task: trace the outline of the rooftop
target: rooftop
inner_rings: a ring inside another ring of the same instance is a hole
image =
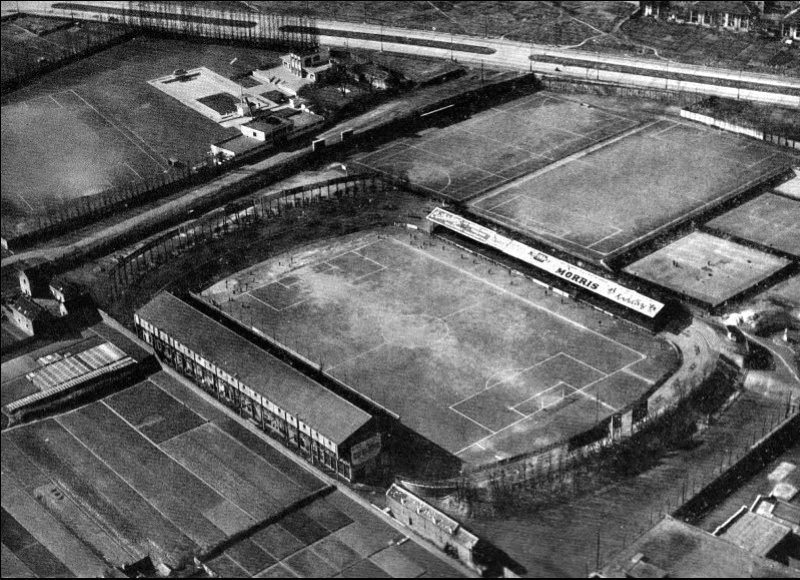
[[[724,13],[740,15],[750,15],[751,11],[744,1],[699,1],[694,3],[693,8],[696,10],[702,10],[712,12]]]
[[[302,130],[314,125],[322,123],[325,120],[321,116],[305,111],[297,111],[299,115],[292,116],[291,120],[296,130]]]
[[[750,511],[746,508],[743,508],[715,532],[715,535],[738,546],[743,549],[764,557],[791,533],[791,529],[775,520]]]
[[[266,143],[253,138],[239,134],[214,143],[215,146],[238,155],[259,147],[267,145]]]
[[[249,122],[243,125],[243,126],[260,131],[268,135],[290,125],[288,121],[279,117],[271,116],[267,116]]]
[[[14,302],[11,307],[29,319],[34,320],[42,316],[46,313],[46,309],[41,306],[25,295],[20,295]]]
[[[448,516],[394,483],[387,492],[387,496],[393,499],[407,508],[412,510],[449,534],[454,535],[460,544],[471,547],[478,543],[478,537],[464,529],[459,522]]]
[[[792,569],[753,553],[693,526],[668,516],[620,552],[597,573],[601,577],[614,578],[637,577],[652,577],[651,571],[661,571],[671,577],[727,577],[734,578],[767,577],[788,578],[797,576]],[[644,570],[640,565],[640,561],[650,565]]]
[[[212,363],[223,368],[247,386],[299,419],[337,444],[341,444],[371,419],[370,415],[336,395],[255,345],[171,294],[162,292],[137,312],[139,316]]]

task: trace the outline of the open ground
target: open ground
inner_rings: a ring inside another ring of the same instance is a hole
[[[595,148],[584,150],[561,163],[557,163],[487,193],[471,202],[471,210],[491,220],[527,235],[540,238],[556,246],[591,260],[600,260],[625,251],[666,228],[677,225],[693,212],[700,212],[753,187],[763,180],[786,171],[792,160],[771,146],[696,126],[668,120],[660,120],[636,128]]]
[[[483,462],[513,455],[580,433],[638,398],[673,365],[673,353],[664,342],[621,322],[573,304],[499,268],[477,259],[464,256],[458,248],[442,242],[424,244],[392,228],[321,244],[262,263],[212,286],[203,294],[246,323],[322,365],[323,369],[371,400],[400,416],[401,421],[439,446],[469,462]]]
[[[626,267],[625,271],[649,281],[714,306],[728,300],[783,269],[791,263],[788,259],[782,258],[701,232],[694,232]]]
[[[772,194],[765,194],[709,222],[707,226],[714,229],[763,246],[779,250],[800,258],[800,200]]]
[[[235,423],[210,407],[196,412],[158,386],[173,379],[161,374],[118,394],[56,418],[5,431],[2,438],[3,487],[14,491],[3,498],[3,507],[18,519],[27,518],[25,525],[34,536],[47,536],[43,528],[54,527],[66,536],[66,530],[92,531],[78,536],[95,552],[116,565],[139,558],[155,550],[162,559],[176,565],[184,555],[210,546],[283,509],[323,486],[321,482],[262,443],[262,450],[237,436]],[[53,494],[55,505],[39,505],[29,506],[36,495]]]
[[[323,489],[324,484],[187,386],[162,372],[117,394],[57,418],[11,429],[2,435],[3,496],[2,501],[3,571],[20,575],[101,577],[107,562],[117,566],[150,554],[174,566],[197,551],[271,517],[270,523],[231,544],[207,564],[224,577],[249,577],[261,573],[268,577],[324,577],[342,573],[373,577],[413,577],[426,573],[438,577],[457,577],[458,572],[413,542],[396,545],[403,535],[337,491],[307,501],[308,496]]]
[[[73,90],[66,90],[2,108],[2,191],[4,220],[16,215],[41,215],[53,210],[68,200],[93,194],[153,175],[165,166],[163,160],[149,148],[122,130]]]
[[[515,178],[543,168],[554,161],[577,152],[594,143],[634,126],[636,121],[619,115],[559,98],[549,93],[538,93],[484,111],[465,121],[440,129],[427,130],[416,136],[396,141],[384,148],[355,158],[357,163],[370,169],[409,179],[413,185],[440,197],[462,201]]]
[[[23,88],[3,96],[2,191],[3,220],[36,214],[58,202],[61,198],[90,194],[121,181],[149,177],[164,170],[171,156],[185,162],[196,162],[202,159],[211,143],[236,133],[235,128],[225,128],[150,85],[148,81],[171,73],[176,69],[189,69],[203,66],[226,78],[236,78],[248,70],[272,64],[278,54],[259,49],[139,37],[68,65],[33,81]]]

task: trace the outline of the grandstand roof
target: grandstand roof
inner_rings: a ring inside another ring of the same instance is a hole
[[[162,292],[137,312],[138,316],[164,332],[199,355],[232,375],[238,380],[282,409],[288,412],[337,444],[341,444],[371,419],[370,415],[322,386],[178,298],[166,292]]]

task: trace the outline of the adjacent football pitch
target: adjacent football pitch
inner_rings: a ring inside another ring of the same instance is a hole
[[[467,120],[442,129],[429,129],[414,137],[397,141],[382,149],[355,158],[355,162],[369,169],[408,179],[413,185],[439,197],[462,201],[517,177],[530,173],[601,140],[634,126],[636,121],[605,111],[560,98],[548,93],[538,93],[482,112]]]
[[[371,400],[400,416],[401,422],[453,454],[473,463],[505,457],[579,433],[643,395],[674,363],[672,351],[662,341],[585,307],[579,306],[501,268],[462,253],[457,247],[441,242],[424,244],[393,228],[346,238],[262,263],[204,291],[205,298],[224,305],[225,310],[283,344],[320,363],[323,369]]]
[[[779,257],[701,232],[694,232],[626,267],[625,271],[649,281],[711,305],[715,306],[733,297],[781,270],[790,264],[790,260]]]
[[[530,236],[539,238],[587,259],[598,260],[626,251],[638,243],[759,183],[788,169],[792,160],[766,144],[675,121],[661,120],[644,125],[559,163],[495,189],[470,202],[472,210],[493,221]]]
[[[66,90],[2,108],[2,191],[4,220],[16,215],[42,215],[57,208],[67,200],[98,193],[102,191],[150,176],[166,167],[166,163],[148,146],[98,111],[93,105],[74,90]]]
[[[707,226],[716,230],[775,249],[800,257],[800,200],[773,194],[765,194],[709,222]]]
[[[170,156],[187,163],[202,160],[212,143],[232,134],[236,130],[224,127],[149,84],[149,80],[171,74],[174,70],[207,67],[222,77],[231,88],[239,86],[229,79],[275,59],[275,54],[265,50],[139,37],[70,64],[34,80],[21,89],[3,96],[2,119],[2,205],[4,226],[9,227],[25,217],[38,216],[60,204],[62,200],[93,194],[109,187],[155,175],[167,169]]]

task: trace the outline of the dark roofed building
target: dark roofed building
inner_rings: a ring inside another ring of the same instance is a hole
[[[293,124],[285,119],[274,116],[266,116],[255,119],[239,127],[243,135],[264,142],[276,143],[286,138],[290,132]]]
[[[707,26],[716,26],[739,31],[747,31],[753,25],[758,14],[757,9],[742,1],[721,1],[706,0],[696,2],[690,6],[690,22]]]
[[[795,40],[800,40],[800,7],[798,7],[784,17],[781,21],[781,33],[784,38]]]
[[[26,295],[20,295],[8,308],[10,315],[10,320],[19,328],[29,335],[33,336],[37,336],[46,330],[52,318],[45,308],[36,303],[33,299]]]
[[[173,295],[163,292],[136,313],[134,318],[139,336],[153,347],[160,359],[186,375],[221,401],[235,409],[243,416],[314,464],[332,471],[349,480],[357,479],[377,466],[380,460],[381,435],[372,416],[324,387]]]
[[[15,264],[22,293],[28,296],[43,298],[50,296],[49,281],[52,274],[51,262],[44,258],[34,257],[19,262]]]
[[[733,543],[668,516],[621,551],[600,570],[590,574],[594,578],[703,577],[742,578],[758,577],[789,578],[797,577],[797,572],[786,566],[744,549]]]
[[[280,91],[276,90],[271,90],[259,94],[270,101],[279,105],[287,103],[289,98],[286,94]]]

